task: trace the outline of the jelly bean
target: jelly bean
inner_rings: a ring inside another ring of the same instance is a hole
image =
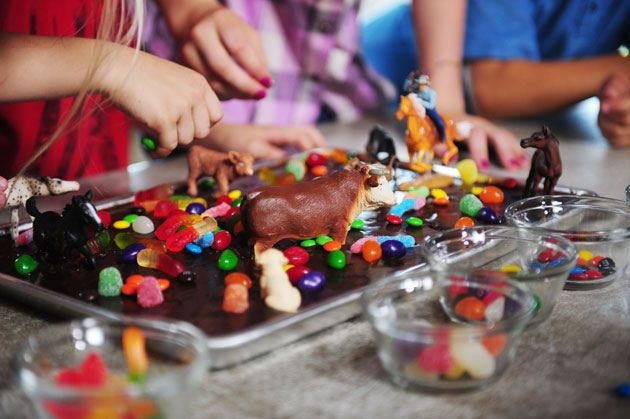
[[[585,269],[581,267],[575,267],[571,270],[570,275],[578,274],[581,274],[585,272]]]
[[[604,257],[600,255],[596,256],[594,256],[589,262],[590,265],[596,267],[597,267],[599,263]]]
[[[615,390],[616,394],[620,397],[626,398],[630,398],[630,383],[621,383]]]
[[[180,279],[179,277],[183,276],[181,279],[186,283],[191,275],[187,273],[186,268],[184,264],[165,253],[158,252],[150,249],[143,249],[138,254],[136,259],[139,266],[156,269],[161,271],[174,278]],[[192,277],[194,280],[194,275]]]
[[[162,278],[163,279],[158,279],[158,284],[161,291],[164,291],[170,287],[170,281],[166,279]]]
[[[454,226],[454,228],[460,228],[471,227],[475,225],[474,221],[469,217],[460,217],[456,222]]]
[[[118,220],[113,223],[113,228],[120,230],[128,229],[131,226],[130,222],[129,222],[125,220]]]
[[[300,246],[305,248],[312,247],[317,245],[317,243],[315,240],[311,239],[307,239],[300,242]]]
[[[470,296],[464,298],[457,303],[455,307],[455,313],[462,317],[470,320],[474,320],[479,321],[484,319],[486,307],[482,301],[475,297]]]
[[[423,370],[431,373],[442,374],[446,373],[453,368],[454,363],[447,344],[439,343],[434,345],[426,347],[420,351],[416,359],[417,363]]]
[[[133,231],[139,234],[143,235],[147,235],[152,233],[155,229],[153,221],[147,217],[142,215],[137,217],[133,223],[132,226]]]
[[[155,151],[157,147],[155,140],[149,137],[144,137],[141,139],[141,143],[144,149],[148,151]]]
[[[167,198],[170,200],[176,201],[187,200],[191,200],[192,198],[188,195],[178,194],[174,194]]]
[[[450,351],[455,361],[463,367],[470,375],[473,379],[482,379],[489,378],[494,373],[496,366],[496,361],[489,351],[481,344],[473,339],[469,341],[456,341],[452,343]]]
[[[140,206],[135,206],[130,209],[130,213],[140,216],[146,214],[146,209]]]
[[[97,213],[104,227],[104,228],[108,228],[111,222],[111,216],[107,211],[103,210],[98,210]]]
[[[138,253],[146,247],[143,243],[133,243],[125,248],[122,252],[121,257],[122,262],[127,263],[136,263],[136,258]]]
[[[367,236],[369,237],[364,237],[359,239],[352,244],[350,248],[351,253],[355,254],[362,253],[362,249],[365,243],[369,240],[377,240],[377,238],[372,236]]]
[[[515,189],[517,186],[518,188],[519,183],[516,179],[512,178],[506,178],[502,183],[503,186],[507,189]]]
[[[458,364],[453,361],[453,365],[449,371],[448,371],[444,374],[444,378],[448,379],[449,380],[458,380],[462,378],[466,371],[465,370],[462,366]]]
[[[405,212],[410,211],[414,209],[420,209],[416,207],[416,200],[411,198],[406,198],[396,205],[389,210],[389,214],[395,215],[401,217]]]
[[[476,163],[471,159],[463,159],[457,164],[457,168],[459,172],[461,178],[464,185],[471,185],[477,180],[478,174],[478,169]]]
[[[125,284],[129,284],[136,287],[144,280],[144,276],[139,274],[134,274],[126,278],[125,283]]]
[[[615,272],[616,265],[613,259],[609,258],[610,257],[606,257],[602,259],[601,259],[597,266],[597,269],[604,275],[609,275]]]
[[[406,223],[411,226],[414,227],[419,227],[423,226],[424,222],[421,218],[415,217],[410,217],[406,219]]]
[[[487,223],[494,224],[498,223],[498,218],[495,211],[492,209],[488,207],[482,207],[478,212],[476,216],[476,219],[483,222]]]
[[[342,164],[346,163],[348,159],[348,155],[345,150],[339,149],[332,149],[328,154],[328,158],[338,164]]]
[[[356,220],[353,220],[350,227],[357,230],[361,229],[364,227],[365,223],[363,220],[359,219],[354,219]]]
[[[203,213],[201,214],[203,217],[208,216],[210,216],[214,218],[217,218],[225,216],[230,209],[232,208],[231,204],[225,203],[227,202],[223,202],[219,204],[212,207],[211,207]]]
[[[376,237],[377,241],[382,245],[385,241],[392,240],[401,242],[404,246],[406,248],[410,248],[414,246],[415,244],[415,239],[413,236],[407,235],[400,235],[396,236],[380,236]]]
[[[243,313],[249,309],[249,301],[248,288],[240,283],[230,283],[225,287],[222,305],[223,312],[238,314]]]
[[[14,265],[15,269],[19,274],[24,275],[28,274],[34,271],[38,267],[38,262],[31,256],[26,254],[20,256],[15,260]]]
[[[500,333],[495,335],[487,336],[481,339],[481,343],[485,348],[492,356],[496,357],[502,353],[507,343],[507,334]]]
[[[292,158],[286,164],[284,168],[285,172],[292,173],[297,181],[300,182],[302,181],[305,175],[306,171],[306,167],[304,162],[300,159]]]
[[[287,259],[289,264],[291,264],[295,266],[304,265],[308,263],[310,256],[308,252],[301,247],[297,246],[292,246],[284,250],[284,255]]]
[[[126,283],[121,287],[121,292],[123,295],[130,296],[135,295],[137,291],[137,285],[134,285]]]
[[[228,231],[222,230],[214,234],[214,238],[213,242],[211,246],[213,250],[223,250],[227,248],[231,244],[232,238],[231,234]]]
[[[599,279],[603,278],[603,274],[599,271],[590,269],[585,272],[586,274],[587,279]]]
[[[487,321],[492,322],[498,322],[503,318],[505,305],[505,298],[499,294],[491,292],[483,298],[483,303],[486,305],[484,314]]]
[[[240,207],[241,204],[244,198],[241,196],[233,201],[231,205],[233,207]]]
[[[406,247],[401,241],[397,240],[386,240],[380,244],[382,252],[382,256],[388,259],[398,259],[403,257],[406,253]]]
[[[223,203],[225,203],[231,206],[231,204],[233,201],[233,199],[226,195],[222,195],[217,198],[215,205],[219,205]]]
[[[164,297],[162,292],[160,288],[160,285],[156,278],[152,276],[146,276],[143,281],[139,284],[137,292],[137,301],[140,306],[144,308],[149,308],[154,307],[160,305],[164,301]]]
[[[191,214],[200,214],[204,213],[206,209],[204,205],[198,202],[191,202],[191,203],[187,205],[185,211]]]
[[[226,212],[225,217],[225,218],[229,219],[236,215],[239,215],[240,213],[240,208],[238,207],[232,207]]]
[[[465,194],[461,199],[459,204],[459,208],[462,213],[471,217],[475,217],[481,209],[483,207],[483,203],[475,196],[471,194]]]
[[[194,255],[199,255],[202,253],[202,249],[199,245],[192,243],[187,243],[184,248],[187,252]]]
[[[380,246],[377,241],[373,240],[367,240],[363,246],[362,251],[362,256],[364,260],[368,263],[377,262],[382,256],[382,250]]]
[[[224,249],[220,255],[217,262],[217,266],[220,270],[227,271],[233,270],[236,266],[238,262],[238,258],[236,254],[233,250],[229,249]]]
[[[146,201],[157,201],[165,199],[169,197],[174,194],[174,188],[170,185],[166,184],[162,184],[143,191],[137,192],[134,197],[134,205],[139,206],[141,202]]]
[[[295,176],[291,173],[284,173],[286,174],[279,175],[276,179],[276,185],[291,185],[296,183],[296,181]]]
[[[472,187],[470,191],[473,195],[478,196],[483,192],[483,188],[478,186],[474,186],[476,187]]]
[[[234,235],[238,235],[244,232],[244,227],[242,221],[239,220],[239,221],[234,224],[234,226],[233,231]]]
[[[462,294],[464,294],[468,292],[468,286],[463,283],[459,284],[460,281],[457,281],[457,282],[453,284],[448,286],[448,293],[450,298],[453,299]]]
[[[203,235],[195,240],[193,243],[202,248],[207,248],[211,246],[213,244],[214,240],[214,233],[212,232],[208,232]]]
[[[315,152],[311,152],[307,157],[306,159],[306,163],[309,167],[313,167],[323,165],[325,165],[327,161],[327,158],[323,155],[319,153]]]
[[[116,245],[119,249],[123,250],[130,245],[136,242],[136,240],[132,233],[117,233],[114,237],[114,241]]]
[[[328,252],[332,252],[336,250],[340,250],[342,246],[341,243],[336,240],[331,240],[333,241],[328,242],[323,245],[324,250]]]
[[[441,197],[437,198],[434,198],[432,202],[435,205],[441,206],[445,206],[449,204],[449,202],[450,202],[448,197]]]
[[[426,186],[422,186],[420,187],[414,191],[417,195],[421,197],[426,198],[430,195],[430,191],[428,187]]]
[[[578,257],[588,262],[589,261],[593,258],[593,253],[587,250],[583,250],[585,249],[578,251]]]
[[[431,190],[431,196],[434,198],[444,198],[448,197],[447,193],[442,189],[438,188],[436,188]]]
[[[305,293],[315,293],[320,291],[324,288],[326,281],[325,275],[319,271],[310,271],[302,276],[298,281],[297,286],[299,290]]]
[[[333,240],[330,236],[325,235],[321,235],[316,238],[316,243],[321,246]]]
[[[343,269],[346,265],[346,256],[342,251],[338,250],[334,250],[328,254],[327,259],[328,266],[332,267],[334,269]]]
[[[228,195],[228,197],[234,201],[235,200],[241,198],[242,194],[242,191],[237,189],[233,189],[235,190],[230,190],[227,195]]]
[[[146,248],[157,251],[163,253],[167,251],[166,244],[162,241],[154,239],[143,238],[139,238],[136,240],[140,243],[144,244]]]
[[[123,220],[128,222],[129,224],[133,224],[133,223],[138,217],[138,215],[136,214],[128,214],[123,217]]]
[[[140,203],[140,206],[145,209],[146,213],[151,213],[153,212],[158,201],[154,200],[149,200],[151,201],[144,201]]]
[[[485,205],[498,204],[503,203],[505,198],[502,190],[495,186],[485,186],[479,196],[481,200]]]
[[[583,272],[579,273],[572,273],[569,275],[569,279],[574,280],[584,280],[588,279],[586,272]]]
[[[199,222],[178,232],[167,239],[166,243],[168,251],[177,252],[182,250],[185,246],[207,233],[212,231],[217,227],[217,223],[215,219],[211,217],[207,217]]]
[[[500,271],[505,273],[512,274],[516,274],[522,271],[521,267],[517,265],[505,265],[500,268]]]
[[[120,291],[123,284],[122,277],[120,272],[117,268],[113,267],[107,267],[100,271],[99,275],[98,288],[98,294],[105,297],[109,297],[116,296],[120,295]]]
[[[389,213],[386,217],[386,219],[389,224],[395,225],[399,225],[403,222],[402,218],[396,215],[390,214]]]
[[[534,272],[538,272],[543,271],[546,265],[543,263],[537,261],[533,261],[530,266],[531,266],[531,268]]]
[[[576,265],[579,266],[584,266],[584,267],[588,265],[588,262],[585,260],[578,257],[576,261]]]
[[[554,260],[561,256],[561,253],[557,252],[552,249],[546,249],[540,253],[537,258],[538,262],[545,263]]]
[[[252,287],[252,281],[249,276],[241,272],[233,272],[225,276],[224,282],[227,286],[234,283],[238,283],[244,286],[248,289]]]
[[[305,266],[294,266],[292,267],[286,271],[288,276],[291,283],[296,284],[303,276],[309,272],[311,272],[311,269]]]

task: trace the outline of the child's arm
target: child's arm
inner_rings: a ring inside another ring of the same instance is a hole
[[[607,80],[602,87],[599,96],[601,105],[598,117],[598,123],[603,135],[607,138],[612,145],[620,147],[630,147],[630,78],[620,75],[614,75]]]
[[[202,138],[208,135],[211,126],[222,118],[222,111],[219,101],[203,76],[185,67],[130,48],[109,42],[78,38],[28,36],[24,35],[0,34],[0,102],[42,100],[77,95],[87,82],[87,91],[105,94],[119,107],[156,134],[160,141],[156,155],[167,155],[179,144],[188,144],[195,138]]]
[[[270,87],[271,81],[264,53],[257,32],[234,13],[214,0],[158,0],[172,33],[179,42],[183,59],[188,65],[208,78],[213,89],[223,98],[235,97],[260,99],[264,96],[266,88]]]
[[[498,60],[476,60],[471,64],[475,101],[479,114],[488,117],[519,117],[540,114],[559,109],[597,95],[604,82],[610,75],[615,73],[630,75],[630,59],[615,55],[607,55],[598,57],[564,61],[542,62],[519,60],[502,61]]]

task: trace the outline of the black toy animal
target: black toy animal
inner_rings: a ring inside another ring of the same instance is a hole
[[[396,156],[396,152],[393,139],[389,133],[383,129],[381,125],[376,125],[370,132],[368,143],[366,145],[366,152],[373,160],[385,165],[389,164],[392,158]]]
[[[536,132],[528,138],[521,140],[520,144],[522,148],[532,147],[537,149],[532,158],[530,171],[526,181],[524,196],[527,197],[535,195],[540,181],[544,178],[544,185],[543,192],[545,195],[552,194],[562,172],[562,164],[559,151],[559,142],[548,127],[543,125],[541,132]]]
[[[84,195],[73,196],[71,203],[65,206],[61,214],[52,211],[40,212],[36,206],[36,201],[34,197],[28,199],[25,206],[28,213],[34,218],[33,225],[33,239],[37,249],[37,258],[41,261],[56,265],[74,249],[78,250],[85,258],[85,263],[89,269],[94,269],[96,260],[87,245],[88,238],[84,226],[89,226],[97,232],[103,230],[103,225],[94,206],[91,202],[92,194],[90,190]]]

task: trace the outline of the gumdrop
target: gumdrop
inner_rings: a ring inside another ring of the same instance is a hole
[[[99,274],[98,291],[99,295],[106,297],[117,296],[121,294],[121,288],[123,284],[122,277],[120,272],[117,268],[113,267],[107,267],[102,270]]]
[[[246,286],[240,283],[232,283],[227,285],[224,292],[224,296],[222,305],[222,309],[226,312],[231,313],[244,313],[249,307],[249,301],[248,290]]]
[[[146,308],[154,307],[162,303],[164,299],[158,280],[155,277],[149,276],[145,277],[138,287],[137,294],[137,302],[141,307]]]

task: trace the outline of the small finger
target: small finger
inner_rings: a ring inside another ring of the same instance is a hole
[[[489,138],[496,151],[503,166],[512,169],[518,169],[524,167],[528,164],[528,160],[527,155],[521,147],[517,139],[511,132],[500,129],[489,130]]]
[[[255,50],[251,39],[247,39],[244,32],[231,30],[222,32],[222,40],[228,51],[247,72],[262,84],[265,79],[271,81],[266,64],[260,57]]]
[[[481,170],[486,170],[489,168],[487,136],[484,130],[479,128],[475,127],[470,132],[467,142],[471,156],[473,159],[479,166]]]
[[[177,127],[175,124],[171,124],[164,128],[159,134],[159,141],[156,150],[151,154],[155,157],[163,157],[168,155],[174,150],[177,145],[178,141],[178,136]]]
[[[192,111],[188,111],[183,113],[180,118],[177,124],[178,144],[184,145],[188,145],[193,141],[195,133],[195,129],[193,120]]]
[[[211,127],[215,125],[220,122],[224,114],[223,109],[217,96],[212,89],[208,88],[205,93],[204,96],[208,112]]]
[[[210,120],[210,115],[206,104],[204,99],[203,103],[199,103],[194,105],[192,114],[193,118],[194,126],[194,134],[195,138],[199,139],[204,138],[209,135],[211,125]]]

